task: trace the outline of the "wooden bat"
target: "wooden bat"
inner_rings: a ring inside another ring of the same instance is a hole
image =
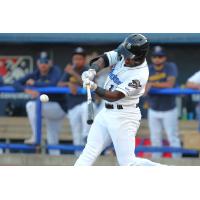
[[[88,83],[86,86],[87,92],[87,96],[88,110],[87,124],[91,125],[93,123],[94,117],[94,111],[92,99],[91,93],[90,86]]]

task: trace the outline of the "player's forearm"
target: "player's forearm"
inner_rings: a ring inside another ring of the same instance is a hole
[[[122,93],[118,91],[111,91],[113,92],[104,89],[100,87],[97,87],[97,89],[95,91],[96,94],[102,98],[110,102],[114,102],[119,100],[123,98],[125,95]]]
[[[90,64],[90,69],[94,69],[97,73],[98,72],[105,67],[106,67],[105,61],[103,57],[99,57],[98,59]]]
[[[174,83],[170,82],[155,82],[151,83],[152,88],[153,87],[160,88],[170,88],[174,87]]]
[[[187,88],[195,89],[199,89],[200,91],[200,84],[195,83],[191,82],[187,82],[186,85]]]
[[[24,92],[25,88],[25,86],[18,81],[15,81],[13,85],[13,87],[14,87],[16,91],[20,92]]]

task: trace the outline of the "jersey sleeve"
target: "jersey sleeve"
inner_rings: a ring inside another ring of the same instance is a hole
[[[18,91],[20,92],[24,91],[26,85],[26,81],[30,79],[34,79],[35,75],[35,72],[28,74],[21,78],[17,80],[13,83],[13,87]]]
[[[129,97],[127,96],[132,96],[136,95],[140,90],[141,92],[142,84],[142,83],[139,77],[135,78],[129,79],[128,80],[122,83],[117,86],[116,90],[122,92],[125,96]]]
[[[188,82],[193,82],[199,84],[200,84],[200,71],[197,72],[192,76],[188,79]]]
[[[113,51],[106,52],[105,54],[107,57],[109,62],[109,66],[113,66],[113,65],[117,64],[117,63],[119,60],[119,56],[117,52],[113,50]]]

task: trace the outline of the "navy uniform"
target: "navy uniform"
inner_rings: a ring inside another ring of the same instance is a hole
[[[57,145],[59,142],[59,134],[61,130],[63,121],[66,115],[67,109],[65,95],[59,94],[49,94],[49,102],[43,104],[42,107],[42,115],[44,118],[46,122],[47,134],[47,143],[53,145]],[[61,69],[56,66],[50,66],[48,73],[46,75],[42,75],[39,69],[37,69],[32,73],[31,73],[20,79],[14,83],[14,87],[19,91],[26,91],[25,88],[26,85],[29,80],[34,80],[34,84],[30,86],[37,87],[43,87],[56,86],[61,76]],[[35,111],[36,107],[36,102],[34,99],[26,103],[26,109],[29,120],[32,130],[32,137],[28,140],[24,142],[28,143],[35,143],[36,141],[36,132],[35,125],[37,116]],[[41,56],[38,60],[39,65],[40,64],[48,64],[50,58],[46,57]],[[59,150],[51,150],[48,152],[52,155],[59,155]]]
[[[174,95],[165,95],[149,94],[148,97],[149,110],[148,111],[148,120],[150,131],[151,141],[152,145],[158,147],[162,146],[162,130],[164,129],[171,147],[180,147],[180,140],[178,136],[178,115],[176,107],[176,100]],[[156,83],[154,82],[162,83],[167,81],[169,77],[177,78],[177,67],[175,63],[165,61],[162,65],[157,66],[153,62],[149,67],[149,83]],[[165,51],[162,47],[158,46],[153,49],[152,57],[161,57],[159,58],[166,57]],[[153,156],[155,157],[159,157],[163,154],[159,153],[154,153]],[[181,156],[178,154],[173,154],[174,157]]]
[[[192,84],[192,86],[187,85],[190,87],[194,89],[199,89],[200,91],[200,71],[197,71],[197,72],[192,75],[192,76],[188,78],[187,82],[188,84]],[[199,134],[200,132],[200,102],[199,102],[196,108],[198,123],[199,121],[198,129]]]
[[[71,89],[71,93],[67,95],[67,99],[68,117],[72,133],[73,140],[73,144],[76,145],[84,145],[85,143],[85,138],[87,137],[88,131],[90,126],[86,123],[87,121],[87,95],[79,94],[77,93],[77,89],[82,86],[81,74],[85,71],[88,70],[88,66],[86,64],[86,55],[85,50],[81,47],[77,47],[72,53],[72,63],[67,65],[64,71],[65,71],[58,85],[64,87],[68,87]],[[74,152],[77,154],[78,156],[78,152]]]

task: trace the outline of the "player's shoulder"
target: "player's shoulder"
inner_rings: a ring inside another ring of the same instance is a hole
[[[50,74],[61,74],[61,69],[58,65],[54,65],[51,67]]]
[[[176,63],[172,62],[166,62],[165,65],[166,68],[171,69],[176,69],[177,67]]]
[[[60,67],[57,65],[53,65],[52,68],[53,71],[61,71]]]
[[[196,77],[200,78],[200,70],[196,72],[192,75],[192,77]]]
[[[200,76],[200,70],[196,72],[195,75],[196,75]]]

